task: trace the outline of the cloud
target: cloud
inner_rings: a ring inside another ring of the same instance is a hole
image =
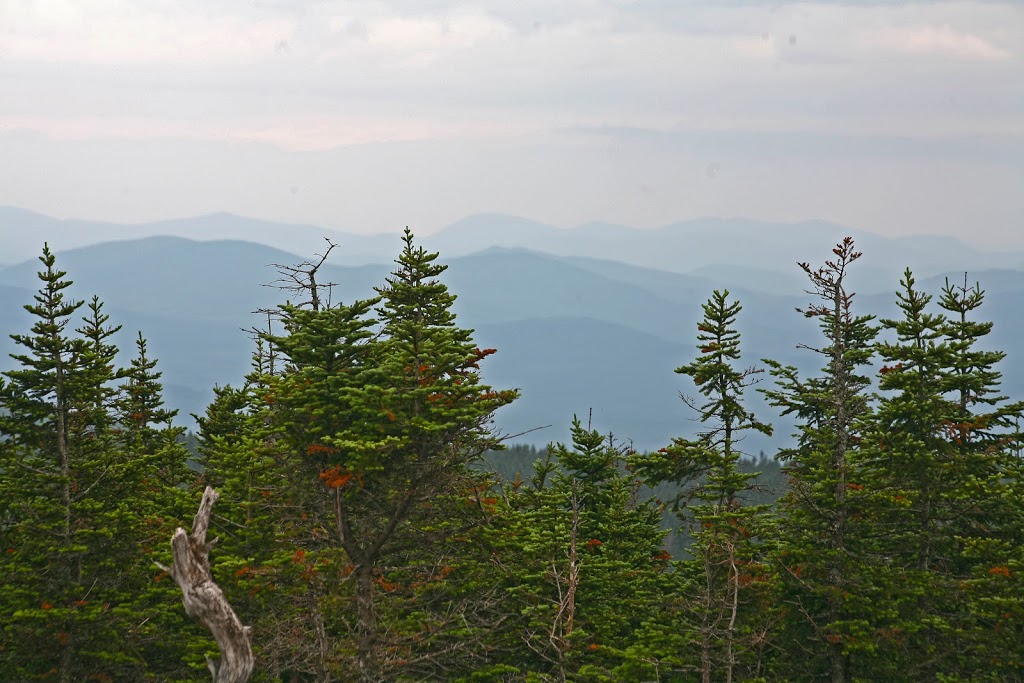
[[[322,0],[314,3],[297,0],[95,0],[91,2],[9,0],[0,18],[0,73],[6,80],[0,115],[8,129],[33,130],[60,137],[165,136],[202,139],[259,140],[299,150],[365,142],[511,134],[515,132],[613,126],[674,130],[796,131],[891,135],[958,135],[1019,130],[1022,62],[1015,46],[1024,44],[1024,4],[1005,2],[731,2],[643,0],[477,0]]]
[[[112,0],[82,3],[65,0],[30,2],[26,0],[9,0],[0,19],[0,56],[9,61],[75,64],[125,65],[150,64],[206,65],[228,63],[248,63],[274,56],[277,46],[293,32],[294,23],[282,17],[218,15],[196,11],[168,13],[151,4]]]
[[[493,138],[528,134],[531,130],[529,124],[511,125],[497,121],[478,122],[467,124],[414,116],[385,118],[373,117],[330,117],[306,115],[300,116],[249,119],[241,123],[218,121],[173,121],[140,117],[111,116],[95,117],[32,117],[0,116],[0,133],[38,133],[54,140],[117,140],[138,141],[168,139],[184,139],[208,142],[251,143],[266,143],[282,149],[301,152],[320,151],[355,145],[463,138]]]
[[[1011,57],[1011,53],[992,44],[973,34],[956,30],[948,26],[923,25],[911,27],[887,27],[879,29],[863,31],[858,35],[858,42],[863,49],[871,51],[878,50],[894,53],[926,57],[936,55],[972,60],[1003,60]]]

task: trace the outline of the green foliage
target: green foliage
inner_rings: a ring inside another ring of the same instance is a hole
[[[406,231],[394,271],[371,299],[337,304],[316,281],[322,261],[286,269],[303,304],[281,304],[257,336],[251,371],[239,387],[217,387],[195,435],[185,435],[162,402],[162,376],[140,333],[131,362],[119,368],[116,333],[98,298],[82,303],[68,299],[71,283],[45,247],[29,333],[15,334],[17,367],[0,378],[0,679],[206,681],[203,657],[216,646],[183,612],[176,586],[154,563],[168,564],[171,531],[194,514],[196,483],[216,486],[224,500],[210,526],[220,541],[211,556],[215,578],[254,635],[258,681],[396,680],[523,681],[831,681],[884,680],[995,681],[1024,679],[1024,442],[1019,427],[1024,405],[1002,396],[998,366],[1005,354],[985,347],[993,324],[974,320],[985,299],[980,285],[945,286],[935,302],[906,271],[896,296],[900,314],[884,321],[855,313],[846,277],[860,254],[845,239],[821,269],[802,264],[816,299],[803,313],[820,324],[822,342],[804,345],[823,361],[816,376],[766,360],[776,384],[763,393],[780,412],[798,420],[793,443],[774,458],[743,453],[743,437],[772,431],[744,402],[760,370],[741,367],[740,304],[717,290],[703,306],[695,357],[675,371],[693,380],[697,397],[683,397],[699,421],[695,434],[641,455],[575,419],[570,444],[505,449],[490,420],[517,395],[485,385],[479,367],[495,350],[480,349],[452,313],[455,297],[440,280],[445,268]],[[665,514],[680,530],[667,551]]]
[[[498,649],[513,653],[506,665],[515,667],[514,680],[619,680],[618,669],[628,663],[627,653],[645,619],[660,601],[669,558],[663,547],[665,533],[660,527],[658,509],[651,500],[639,500],[640,481],[623,469],[631,454],[611,439],[573,419],[573,445],[551,444],[530,480],[506,484],[505,508],[493,532],[501,535],[496,543],[513,613]]]
[[[846,282],[850,267],[861,255],[848,237],[833,250],[836,257],[817,269],[801,263],[818,300],[802,311],[806,317],[817,319],[825,342],[821,348],[807,347],[823,357],[822,375],[803,380],[796,369],[766,360],[776,381],[776,388],[764,391],[771,404],[799,420],[796,446],[779,453],[788,464],[789,487],[781,502],[777,559],[786,616],[780,634],[782,653],[779,664],[795,680],[811,680],[828,677],[836,683],[857,675],[857,655],[873,646],[864,634],[866,615],[883,603],[884,591],[873,582],[862,542],[870,543],[870,529],[866,529],[856,499],[851,496],[862,484],[859,470],[861,433],[872,414],[868,395],[871,380],[861,369],[872,361],[877,330],[871,323],[872,317],[853,314],[853,293],[847,291]]]
[[[879,632],[899,635],[886,639],[892,664],[919,679],[992,672],[992,662],[1019,662],[1013,648],[993,647],[991,609],[986,620],[977,617],[987,611],[976,601],[988,582],[1000,583],[1014,556],[1009,550],[1020,528],[1005,525],[1020,507],[1019,460],[1011,448],[1016,441],[1013,427],[1022,407],[998,395],[999,373],[993,369],[1003,354],[978,350],[975,345],[992,327],[967,318],[984,300],[980,288],[945,286],[939,305],[952,317],[927,312],[931,297],[916,290],[913,276],[908,269],[897,297],[903,318],[881,322],[896,338],[877,347],[885,364],[879,374],[880,397],[876,420],[867,440],[875,454],[868,464],[872,483],[864,498],[872,503],[872,518],[883,540],[877,544],[887,570],[901,579],[889,591],[893,614],[876,626]]]
[[[295,268],[310,303],[279,307],[280,333],[262,333],[252,372],[243,390],[222,389],[200,424],[202,461],[208,479],[241,504],[233,520],[235,538],[221,554],[222,575],[232,572],[251,588],[231,593],[256,628],[266,624],[275,636],[255,646],[259,657],[274,674],[301,673],[323,678],[344,675],[354,655],[360,678],[421,676],[451,667],[472,669],[482,658],[471,646],[483,615],[492,616],[478,577],[486,574],[486,565],[468,553],[490,515],[485,474],[475,467],[483,452],[500,444],[489,428],[493,411],[515,398],[515,391],[494,391],[480,380],[479,363],[494,351],[476,348],[470,331],[457,326],[451,307],[455,298],[437,278],[445,271],[435,255],[415,246],[408,230],[395,270],[374,299],[325,305],[316,288],[316,266]],[[304,625],[311,625],[314,637],[303,642]]]
[[[703,399],[683,399],[698,414],[702,429],[694,439],[677,439],[668,447],[637,460],[637,468],[653,486],[668,481],[682,487],[672,505],[690,531],[689,558],[678,563],[676,580],[679,592],[687,596],[674,602],[671,620],[678,632],[659,634],[669,650],[645,649],[646,662],[659,662],[659,669],[698,670],[703,681],[732,680],[736,676],[749,676],[763,670],[773,608],[767,599],[772,585],[764,541],[772,535],[766,506],[751,504],[758,472],[740,469],[740,446],[744,433],[753,430],[770,435],[771,426],[762,422],[743,404],[743,391],[754,383],[758,368],[737,369],[740,358],[740,333],[734,328],[742,305],[729,300],[727,292],[715,291],[703,307],[703,319],[697,324],[698,357],[675,371],[691,377]]]
[[[188,478],[181,449],[174,442],[177,431],[169,426],[170,415],[159,411],[157,375],[115,369],[116,346],[110,340],[119,328],[109,326],[100,300],[92,298],[74,335],[67,330],[82,304],[64,298],[70,284],[49,248],[43,248],[40,292],[26,309],[36,319],[29,334],[11,336],[25,351],[14,356],[21,368],[7,372],[0,388],[0,487],[2,540],[0,610],[7,614],[0,639],[0,668],[18,680],[54,674],[64,680],[142,679],[145,675],[182,676],[190,671],[182,659],[192,646],[191,634],[173,610],[172,595],[153,586],[157,542],[165,548],[176,513],[174,488]],[[132,393],[144,387],[152,413],[134,421],[119,408],[140,405]],[[160,633],[169,626],[175,630],[170,639]]]

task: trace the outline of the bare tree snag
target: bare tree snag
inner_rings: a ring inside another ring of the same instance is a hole
[[[194,519],[191,536],[179,526],[172,538],[173,565],[168,571],[182,591],[182,600],[187,614],[198,621],[213,634],[221,653],[221,660],[206,658],[213,677],[213,683],[246,683],[252,674],[254,663],[249,626],[243,626],[210,573],[208,554],[216,540],[206,543],[206,535],[213,506],[220,496],[212,487],[206,487],[197,513]]]

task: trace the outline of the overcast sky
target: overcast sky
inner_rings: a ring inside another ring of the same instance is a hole
[[[506,212],[566,227],[595,219],[647,227],[703,216],[738,216],[775,220],[826,219],[885,234],[956,233],[985,245],[1024,244],[1024,2],[665,0],[384,0],[377,2],[325,0],[0,0],[0,202],[53,215],[134,222],[222,211],[363,232],[391,231],[407,225],[428,233],[473,212]]]

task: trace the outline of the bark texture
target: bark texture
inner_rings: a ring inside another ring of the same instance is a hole
[[[169,572],[182,591],[182,600],[187,614],[198,621],[213,634],[222,657],[218,660],[207,657],[207,662],[215,683],[246,683],[252,675],[254,663],[249,627],[243,626],[210,573],[208,554],[215,540],[207,544],[206,537],[212,508],[220,496],[212,487],[206,487],[190,535],[182,528],[177,529],[172,538],[173,564]]]

